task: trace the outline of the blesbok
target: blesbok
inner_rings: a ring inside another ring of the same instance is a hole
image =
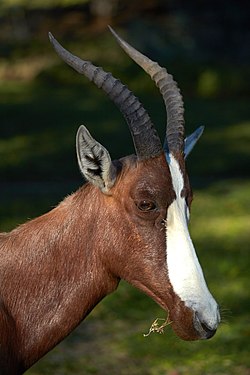
[[[168,311],[172,326],[177,335],[185,340],[207,339],[213,336],[220,321],[219,309],[208,289],[188,231],[189,212],[192,199],[192,194],[185,166],[185,159],[202,132],[201,127],[184,141],[184,112],[182,98],[176,83],[166,70],[137,51],[112,31],[117,41],[130,57],[148,73],[159,88],[165,103],[167,114],[166,139],[164,147],[146,111],[136,97],[118,80],[90,62],[84,61],[68,52],[50,35],[51,42],[59,56],[78,72],[84,75],[102,89],[118,107],[125,118],[133,139],[136,153],[112,162],[107,150],[93,138],[84,126],[79,127],[76,139],[77,156],[80,169],[87,182],[76,192],[66,198],[55,208],[46,214],[28,222],[7,233],[0,234],[0,375],[20,375],[68,335],[90,312],[99,301],[117,288],[120,279],[124,279],[150,296],[164,309]]]

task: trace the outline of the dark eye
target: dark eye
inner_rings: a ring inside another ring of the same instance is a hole
[[[138,209],[145,212],[152,211],[156,209],[156,205],[153,201],[149,201],[143,200],[144,201],[140,201],[137,205]]]

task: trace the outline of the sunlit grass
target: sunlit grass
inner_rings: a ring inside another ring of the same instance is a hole
[[[152,301],[125,283],[121,284],[116,292],[102,301],[80,327],[29,371],[30,375],[92,374],[105,375],[190,375],[248,375],[250,370],[249,270],[250,186],[249,180],[231,176],[249,176],[249,122],[245,120],[249,103],[240,98],[231,102],[193,99],[187,103],[188,132],[192,131],[195,123],[207,125],[204,135],[187,162],[191,177],[194,181],[195,198],[193,203],[190,225],[193,240],[209,286],[221,306],[223,322],[215,337],[210,341],[189,343],[179,340],[168,326],[164,335],[153,334],[146,338],[142,336],[157,317],[165,318],[166,314]],[[47,211],[61,200],[63,196],[75,190],[81,181],[75,158],[75,135],[77,127],[82,123],[86,124],[96,138],[109,149],[113,157],[119,157],[134,151],[127,127],[115,108],[102,95],[83,80],[83,85],[65,87],[57,83],[4,84],[0,88],[1,124],[0,151],[0,172],[2,180],[0,202],[0,227],[2,231],[9,230],[28,219]],[[161,100],[150,90],[141,94],[162,134],[165,127],[165,120],[162,116]],[[61,184],[61,181],[76,179],[76,183]],[[138,83],[139,94],[144,90]]]
[[[97,306],[86,320],[69,337],[31,369],[27,373],[31,375],[88,374],[113,375],[120,374],[145,375],[163,375],[170,374],[187,375],[191,374],[222,375],[248,375],[250,367],[249,351],[250,325],[249,311],[250,307],[249,292],[249,270],[250,266],[249,251],[249,191],[250,185],[248,181],[232,180],[222,180],[206,189],[196,190],[192,210],[192,216],[190,226],[193,238],[209,287],[221,306],[223,321],[215,337],[209,341],[191,342],[183,342],[174,335],[170,327],[166,327],[164,335],[152,334],[148,337],[143,337],[156,317],[166,318],[166,314],[155,303],[138,291],[123,282],[115,293],[107,297]],[[42,187],[36,193],[41,198],[32,200],[28,195],[22,194],[19,199],[17,194],[15,206],[9,216],[7,208],[12,206],[11,201],[4,201],[5,217],[1,217],[1,227],[9,226],[8,221],[12,215],[13,224],[27,219],[27,215],[32,216],[41,213],[45,207],[55,204],[57,199],[56,189],[46,186],[44,195]],[[51,188],[54,192],[51,196],[48,192]],[[10,191],[7,197],[11,199]]]

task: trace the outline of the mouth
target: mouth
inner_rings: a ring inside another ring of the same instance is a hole
[[[155,293],[145,285],[134,281],[134,285],[145,293],[157,303],[168,314],[167,323],[171,322],[171,326],[177,335],[182,339],[186,341],[201,340],[206,340],[212,338],[216,333],[218,324],[210,324],[202,319],[197,312],[183,305],[183,303],[175,303],[173,308],[169,307],[165,300],[162,296]]]
[[[212,327],[208,325],[208,324],[201,320],[199,318],[197,313],[194,313],[193,320],[194,327],[200,337],[200,339],[208,339],[212,338],[215,334],[217,330],[217,325],[216,327]]]

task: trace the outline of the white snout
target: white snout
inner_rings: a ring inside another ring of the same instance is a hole
[[[220,321],[219,309],[216,302],[209,291],[189,233],[187,223],[189,214],[185,199],[181,195],[184,184],[182,175],[177,162],[172,156],[170,159],[170,169],[172,177],[173,186],[176,194],[176,198],[168,208],[166,224],[167,269],[170,281],[174,291],[185,304],[188,307],[193,310],[195,327],[205,330],[215,331]]]

